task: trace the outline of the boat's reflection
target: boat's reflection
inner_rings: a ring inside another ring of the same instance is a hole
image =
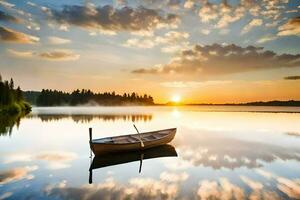
[[[139,172],[140,174],[142,167],[142,161],[148,159],[158,158],[163,157],[177,157],[177,153],[175,149],[172,145],[167,144],[161,146],[141,151],[126,152],[120,153],[113,153],[98,155],[94,157],[89,170],[90,174],[89,175],[89,182],[91,185],[92,181],[92,171],[95,169],[111,166],[116,165],[132,162],[136,161],[140,161]]]

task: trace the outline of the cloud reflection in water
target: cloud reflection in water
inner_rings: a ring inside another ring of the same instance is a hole
[[[214,132],[210,132],[206,130],[198,130],[196,131],[187,129],[181,134],[185,137],[177,137],[175,141],[179,156],[179,158],[189,163],[193,166],[200,166],[211,167],[215,169],[227,168],[232,169],[243,167],[254,168],[262,167],[264,165],[261,161],[269,163],[275,161],[276,159],[287,160],[295,160],[300,161],[300,149],[294,148],[283,147],[271,144],[268,144],[260,142],[243,140],[236,138],[227,137],[215,134]]]
[[[24,166],[26,167],[21,167],[5,170],[0,171],[0,186],[11,182],[18,181],[23,179],[27,179],[29,180],[34,178],[34,176],[29,173],[38,169],[38,166]]]
[[[57,169],[61,169],[70,167],[70,162],[77,158],[77,154],[73,153],[74,152],[56,151],[44,151],[34,155],[22,153],[18,153],[6,155],[3,160],[3,163],[7,164],[11,163],[20,162],[25,162],[42,161],[46,161],[46,164],[48,168],[53,170]]]
[[[105,179],[102,183],[90,185],[85,185],[78,187],[73,187],[67,186],[65,182],[54,185],[48,185],[45,189],[46,195],[53,197],[59,197],[63,199],[72,199],[76,200],[83,199],[89,200],[98,199],[101,197],[101,199],[173,199],[177,197],[180,189],[180,184],[187,180],[188,176],[186,172],[180,173],[162,172],[160,175],[160,179],[157,180],[152,178],[133,178],[129,180],[127,184],[123,184],[118,182],[112,177]]]

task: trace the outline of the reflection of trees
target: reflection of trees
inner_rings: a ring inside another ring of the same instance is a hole
[[[21,117],[25,116],[23,115],[25,114],[18,114],[16,115],[0,115],[0,136],[2,135],[6,136],[7,134],[11,135],[12,131],[12,130],[15,124],[18,128],[19,126]]]
[[[44,122],[58,121],[64,119],[72,119],[74,122],[79,123],[88,123],[95,119],[98,120],[109,121],[113,121],[113,122],[118,120],[127,121],[139,121],[148,122],[152,120],[152,115],[148,114],[115,114],[88,115],[78,114],[74,115],[60,114],[52,115],[54,114],[45,114],[35,115],[31,114],[25,117],[30,118],[39,118]],[[25,116],[25,114],[22,114],[18,115],[0,115],[0,136],[2,135],[6,136],[6,134],[11,135],[13,127],[16,125],[18,128],[21,120],[21,118]]]
[[[295,160],[300,161],[300,151],[299,149],[283,147],[271,144],[267,144],[262,142],[246,141],[238,139],[219,136],[213,133],[193,133],[193,136],[189,137],[190,132],[186,134],[184,139],[191,138],[191,141],[180,141],[180,145],[177,145],[180,157],[184,160],[189,162],[195,166],[199,166],[202,165],[206,167],[211,167],[215,169],[225,168],[232,169],[242,167],[252,168],[261,167],[263,164],[263,162],[272,162],[277,159],[286,160]]]
[[[70,115],[64,114],[55,114],[57,115],[49,114],[41,114],[37,115],[31,115],[27,117],[32,118],[39,117],[43,122],[58,121],[64,119],[72,119],[74,122],[79,123],[88,123],[95,119],[99,120],[108,121],[115,121],[119,120],[126,121],[142,121],[147,122],[152,120],[152,115],[142,114],[111,114],[91,115],[75,114]]]

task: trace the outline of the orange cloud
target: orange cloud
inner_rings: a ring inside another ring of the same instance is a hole
[[[38,42],[39,40],[39,38],[34,36],[28,35],[24,33],[20,32],[7,28],[0,26],[0,41],[15,43],[26,44],[33,44]]]
[[[55,50],[53,51],[40,53],[39,56],[40,57],[44,59],[56,61],[56,60],[59,61],[78,60],[80,56],[79,54],[76,54],[69,50]]]
[[[59,49],[51,51],[45,52],[41,52],[41,53],[33,51],[19,51],[11,49],[6,50],[13,56],[15,57],[24,58],[38,58],[47,60],[52,61],[67,61],[78,60],[80,57],[80,55],[73,52],[73,51],[66,49]]]
[[[282,36],[286,36],[293,35],[300,36],[300,17],[295,17],[297,18],[290,19],[289,21],[278,28],[279,31],[277,35]]]

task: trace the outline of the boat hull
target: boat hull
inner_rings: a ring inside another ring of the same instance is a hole
[[[148,135],[152,133],[153,134],[155,135],[156,131],[146,133],[142,133],[140,134],[144,145],[143,148],[140,142],[128,143],[104,143],[90,142],[90,145],[91,149],[95,155],[103,154],[104,153],[119,152],[132,151],[143,150],[163,145],[170,143],[174,138],[176,133],[176,129],[168,129],[170,132],[165,136],[161,138],[153,140],[148,141],[144,140],[146,134]],[[132,136],[137,136],[137,134],[136,134]],[[165,131],[167,130],[162,130]],[[122,136],[125,137],[127,136]]]

